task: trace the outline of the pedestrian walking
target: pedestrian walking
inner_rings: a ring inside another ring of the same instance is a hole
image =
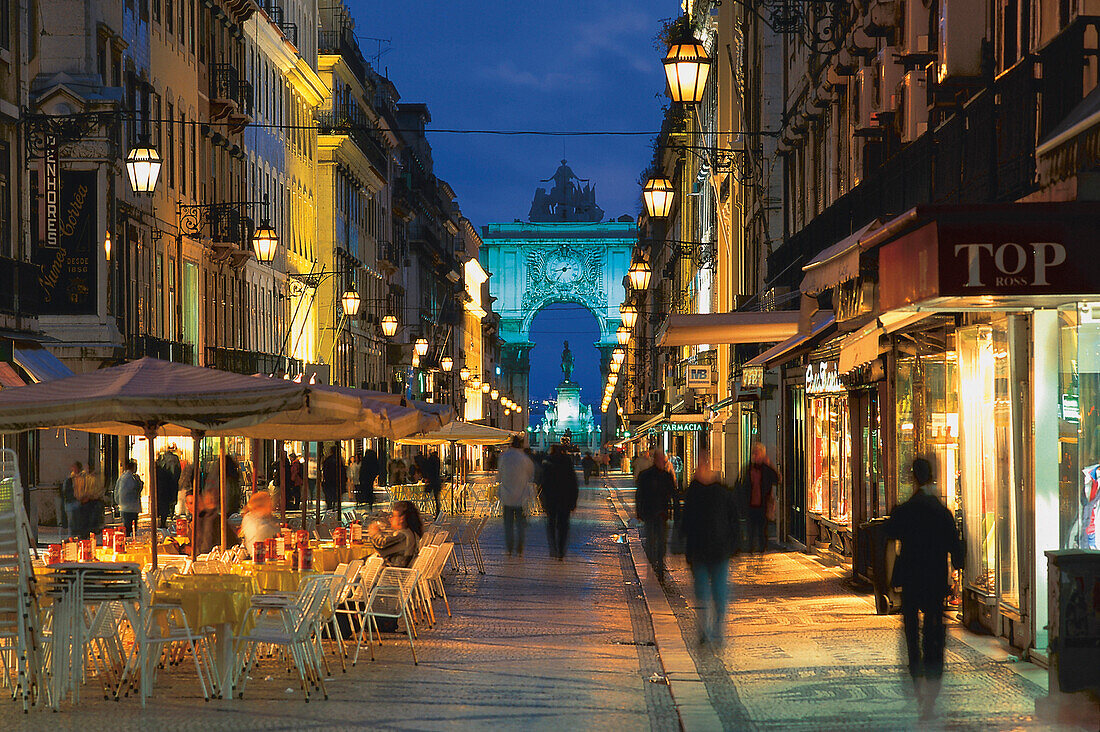
[[[121,463],[122,472],[116,482],[114,489],[114,500],[120,512],[127,537],[135,537],[136,523],[141,510],[141,495],[143,488],[143,482],[137,474],[137,463],[133,460],[126,460]]]
[[[599,466],[596,459],[594,459],[590,451],[586,451],[581,463],[585,486],[590,485],[590,479],[593,475],[597,475],[599,471]]]
[[[780,480],[778,473],[771,465],[764,444],[757,442],[752,446],[749,462],[742,469],[736,485],[737,497],[745,508],[748,527],[748,548],[750,552],[763,554],[767,547],[767,522],[774,519],[775,489]]]
[[[635,515],[642,523],[644,548],[659,581],[663,582],[665,577],[665,557],[667,549],[667,522],[672,509],[675,490],[675,481],[667,466],[667,458],[663,451],[657,450],[654,454],[654,464],[640,474],[636,488],[635,499]]]
[[[441,510],[440,495],[442,488],[441,467],[438,451],[433,451],[421,458],[418,463],[421,477],[425,484],[424,492],[431,494],[435,516],[438,516]]]
[[[83,490],[76,496],[81,503],[82,525],[85,530],[91,533],[98,533],[102,528],[105,522],[104,515],[104,506],[105,488],[97,473],[93,462],[89,461],[83,471]]]
[[[359,489],[360,474],[361,468],[361,458],[357,455],[352,455],[349,459],[347,467],[347,491],[349,498],[352,502],[358,504],[356,496]]]
[[[636,486],[641,473],[653,466],[650,450],[646,449],[636,455],[633,464],[633,474]]]
[[[322,464],[321,471],[321,481],[327,510],[340,510],[340,498],[347,481],[347,472],[339,453],[339,447],[333,444]]]
[[[62,501],[70,538],[85,538],[78,532],[82,529],[81,525],[82,515],[80,510],[81,504],[76,495],[78,491],[83,491],[83,466],[81,462],[75,460],[70,467],[70,473],[62,485]]]
[[[172,514],[177,500],[179,491],[178,480],[179,473],[173,473],[170,467],[171,460],[158,460],[155,465],[158,518],[158,526],[167,526],[168,517]],[[164,453],[169,456],[172,453]]]
[[[945,641],[944,602],[950,590],[948,556],[956,570],[962,567],[961,543],[953,516],[938,497],[931,462],[924,458],[916,458],[912,465],[913,480],[918,486],[909,499],[895,508],[885,523],[887,536],[901,541],[901,548],[894,565],[891,585],[901,589],[904,631],[908,654],[908,669],[915,688],[922,719],[930,718],[933,714],[942,679]]]
[[[579,495],[579,486],[572,462],[560,443],[550,446],[550,453],[542,465],[541,502],[547,518],[547,530],[550,554],[562,562],[566,552],[571,512],[576,508]]]
[[[357,501],[368,506],[369,511],[373,512],[376,497],[375,490],[375,482],[380,474],[381,466],[377,453],[369,447],[363,454],[359,471],[359,481]]]
[[[526,518],[525,507],[530,495],[530,487],[534,477],[534,464],[523,450],[522,437],[514,436],[511,441],[509,449],[505,450],[498,462],[499,498],[503,508],[503,520],[507,555],[512,556],[514,548],[518,555],[522,556],[525,542]]]
[[[298,456],[292,452],[289,456],[288,476],[286,490],[287,490],[286,503],[287,508],[299,508],[302,496],[303,474],[302,463]]]
[[[721,481],[719,475],[711,468],[709,452],[701,449],[694,478],[688,486],[684,500],[682,526],[685,537],[685,558],[692,571],[698,610],[699,640],[700,644],[711,643],[719,647],[724,644],[724,619],[729,596],[728,573],[730,557],[740,550],[740,532],[737,507],[734,495]]]

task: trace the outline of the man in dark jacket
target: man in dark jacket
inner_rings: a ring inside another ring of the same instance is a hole
[[[579,495],[579,486],[572,462],[560,444],[554,444],[542,466],[540,501],[547,518],[547,530],[550,554],[560,561],[564,559],[567,543],[571,512],[576,508]]]
[[[441,465],[438,451],[433,451],[422,458],[424,459],[419,463],[422,477],[425,483],[425,492],[431,493],[433,501],[434,515],[438,516],[441,510],[440,495],[442,488]]]
[[[375,501],[375,482],[380,473],[381,467],[377,453],[369,448],[364,451],[360,465],[357,504],[366,503],[372,513]]]
[[[764,554],[767,544],[767,507],[774,498],[774,491],[780,480],[779,476],[768,460],[765,446],[758,442],[753,445],[749,462],[741,471],[737,486],[737,494],[746,510],[746,515],[748,526],[748,551]]]
[[[335,445],[329,448],[329,452],[322,464],[322,484],[326,505],[326,510],[339,510],[341,497],[347,482],[346,468],[339,454],[339,448]]]
[[[697,603],[699,607],[699,640],[701,644],[710,642],[720,647],[724,641],[724,620],[728,597],[728,571],[730,556],[740,550],[740,532],[737,505],[734,495],[720,480],[716,472],[711,469],[709,452],[701,449],[695,476],[686,491],[683,508],[683,530],[686,539],[685,556],[693,575]]]
[[[227,541],[226,545],[221,547],[223,550],[231,548],[239,543],[239,537],[218,506],[219,496],[212,492],[204,492],[199,498],[199,509],[195,518],[195,556],[204,554],[221,545],[222,527],[224,523]]]
[[[956,570],[962,567],[962,551],[957,529],[952,515],[935,494],[932,465],[926,458],[916,458],[912,464],[913,477],[918,486],[911,497],[893,510],[886,523],[887,535],[901,541],[901,549],[894,566],[892,585],[902,589],[902,609],[908,654],[908,667],[915,686],[923,718],[932,716],[942,677],[945,637],[944,618],[944,600],[949,591],[948,556]]]
[[[158,526],[167,526],[168,517],[173,513],[178,497],[178,474],[173,474],[170,468],[165,465],[165,461],[158,460],[155,467],[156,479]],[[168,456],[172,453],[164,453]]]
[[[672,508],[675,485],[666,456],[662,451],[658,450],[653,453],[653,465],[641,472],[636,488],[635,499],[636,516],[643,524],[643,535],[645,551],[660,581],[664,581],[665,571],[665,558],[667,546],[667,520]]]

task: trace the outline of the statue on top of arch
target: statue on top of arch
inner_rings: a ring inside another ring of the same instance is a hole
[[[529,215],[529,221],[539,223],[556,222],[595,223],[603,220],[604,212],[595,202],[595,188],[588,180],[577,177],[563,158],[559,167],[551,178],[541,182],[554,182],[549,191],[541,187],[536,189]]]

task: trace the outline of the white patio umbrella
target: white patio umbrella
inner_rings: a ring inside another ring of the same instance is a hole
[[[458,420],[454,420],[437,430],[425,433],[420,433],[399,439],[397,443],[405,445],[436,445],[452,442],[465,445],[494,445],[507,443],[515,433],[497,428]]]

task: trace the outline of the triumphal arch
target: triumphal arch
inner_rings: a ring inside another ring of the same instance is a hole
[[[528,396],[529,352],[533,345],[529,336],[531,323],[540,310],[553,303],[576,303],[590,310],[599,324],[600,336],[595,344],[602,353],[601,368],[606,376],[611,352],[617,344],[616,331],[621,324],[619,308],[623,298],[622,280],[629,268],[637,236],[637,225],[629,215],[613,221],[604,221],[604,213],[596,203],[594,185],[576,176],[564,159],[552,177],[542,182],[551,184],[550,188],[537,187],[527,221],[485,224],[480,258],[486,271],[491,272],[490,293],[496,299],[492,308],[500,315],[500,334],[505,343],[502,355],[504,377],[516,400],[525,403]]]

